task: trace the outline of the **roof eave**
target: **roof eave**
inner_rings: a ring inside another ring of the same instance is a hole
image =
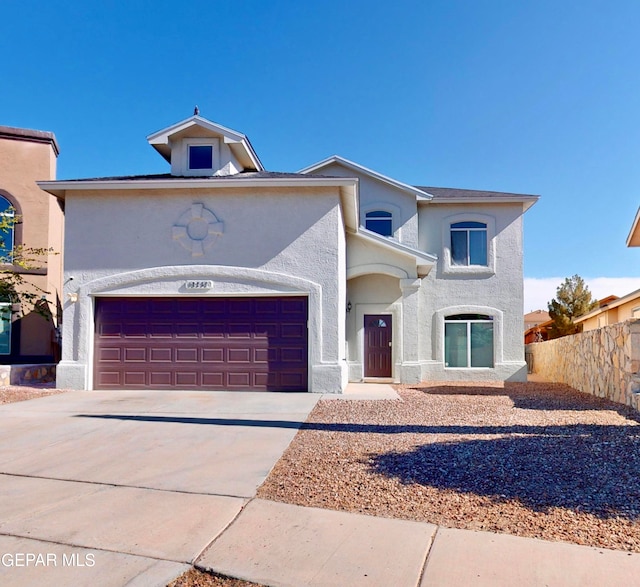
[[[506,204],[521,203],[525,212],[535,204],[539,200],[539,196],[515,196],[513,197],[495,198],[487,197],[481,198],[461,197],[437,198],[427,201],[418,199],[418,203],[423,204],[441,205],[454,204],[468,204],[472,203],[491,204]]]
[[[67,191],[87,191],[147,189],[192,188],[243,187],[328,187],[353,188],[354,194],[357,187],[357,180],[351,178],[311,177],[289,178],[239,178],[232,176],[226,178],[182,178],[176,179],[170,178],[154,179],[70,180],[60,180],[40,181],[36,184],[42,189],[53,195],[64,198]]]
[[[418,274],[422,277],[427,275],[437,262],[438,256],[410,247],[399,242],[369,230],[360,226],[353,234],[356,236],[397,253],[411,258],[415,261]]]
[[[635,217],[630,231],[626,241],[626,247],[635,247],[640,246],[640,207],[639,207]]]

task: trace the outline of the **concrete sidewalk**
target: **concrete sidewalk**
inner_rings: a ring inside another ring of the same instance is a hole
[[[275,587],[390,587],[595,587],[640,585],[640,554],[621,552],[491,533],[442,528],[429,524],[303,507],[253,499],[234,522],[197,561],[197,566],[223,574]]]

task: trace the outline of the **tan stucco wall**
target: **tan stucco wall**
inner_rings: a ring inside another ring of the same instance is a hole
[[[57,254],[42,259],[42,266],[47,268],[47,275],[25,275],[28,282],[46,291],[51,310],[55,313],[57,295],[61,298],[62,280],[63,213],[55,197],[37,187],[36,181],[56,179],[56,153],[52,144],[45,141],[36,142],[23,138],[16,139],[0,137],[0,189],[18,202],[21,211],[22,244],[28,247],[41,248],[53,248]],[[29,315],[21,320],[20,355],[50,355],[52,351],[52,331],[55,324],[47,321],[36,315]]]
[[[612,308],[603,308],[601,312],[583,321],[583,331],[588,331],[634,318],[639,318],[640,306],[640,294],[624,303]]]

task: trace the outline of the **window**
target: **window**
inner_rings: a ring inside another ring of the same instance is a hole
[[[393,236],[392,213],[380,210],[367,212],[365,216],[365,228],[373,232],[375,232],[383,236]]]
[[[451,261],[452,265],[463,266],[487,266],[487,223],[471,221],[451,223]]]
[[[11,319],[12,314],[11,311],[11,303],[7,302],[0,302],[0,355],[7,355],[11,353],[11,328],[12,324]]]
[[[478,368],[494,366],[493,340],[494,336],[493,317],[479,314],[460,314],[445,317],[445,367],[452,368]]]
[[[213,168],[213,149],[212,145],[191,145],[188,147],[189,159],[188,165],[190,170],[209,170]]]
[[[12,256],[14,248],[14,231],[15,211],[12,205],[7,198],[0,196],[0,216],[9,223],[5,229],[0,230],[0,262],[8,263],[12,262]]]

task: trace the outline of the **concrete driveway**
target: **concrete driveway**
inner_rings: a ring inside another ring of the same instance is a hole
[[[186,569],[237,516],[269,472],[321,396],[307,393],[149,392],[71,392],[0,407],[0,585],[98,584],[104,586],[165,584]]]

